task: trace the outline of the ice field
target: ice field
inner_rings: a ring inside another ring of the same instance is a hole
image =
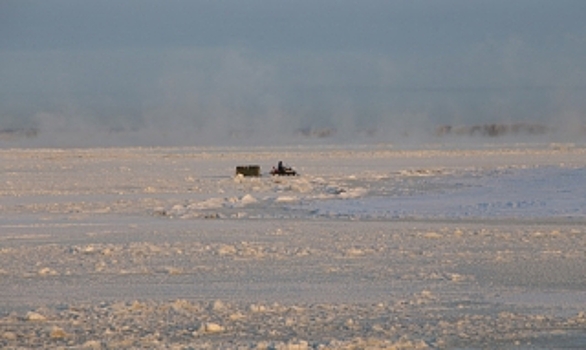
[[[570,144],[523,144],[459,149],[446,148],[396,149],[390,146],[337,146],[216,148],[6,149],[0,151],[0,348],[79,348],[102,349],[134,348],[175,349],[444,349],[505,348],[518,349],[585,348],[586,338],[586,147]],[[272,177],[267,173],[280,159],[301,173],[296,177]],[[260,164],[264,175],[258,178],[234,176],[236,165]]]

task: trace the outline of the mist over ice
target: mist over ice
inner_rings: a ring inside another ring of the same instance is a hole
[[[207,145],[266,145],[320,143],[368,143],[419,144],[490,138],[494,140],[583,141],[586,121],[586,73],[585,6],[580,2],[551,3],[546,1],[496,2],[476,4],[455,0],[442,3],[368,1],[360,5],[346,0],[331,6],[308,1],[277,5],[266,1],[253,1],[246,5],[233,1],[217,3],[112,2],[89,4],[63,0],[51,4],[40,2],[25,3],[10,1],[4,6],[0,51],[0,147],[30,146],[57,147]],[[490,126],[522,132],[454,132]],[[531,125],[546,131],[534,134],[514,125]]]

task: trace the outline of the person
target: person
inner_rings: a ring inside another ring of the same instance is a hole
[[[280,162],[279,160],[278,165],[278,172],[282,174],[283,173],[285,172],[285,169],[281,160]]]

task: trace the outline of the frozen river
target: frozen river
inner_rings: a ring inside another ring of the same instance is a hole
[[[572,145],[524,145],[504,148],[396,150],[390,147],[222,148],[147,148],[43,150],[0,150],[0,347],[143,348],[274,348],[278,349],[499,348],[583,348],[586,344],[586,149]],[[293,166],[302,176],[246,178],[233,176],[236,165],[259,164],[265,173],[280,159]]]

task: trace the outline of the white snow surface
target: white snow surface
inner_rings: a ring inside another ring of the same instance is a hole
[[[292,349],[583,348],[586,344],[586,147],[556,144],[503,146],[491,145],[474,149],[435,148],[403,150],[387,145],[342,147],[222,148],[0,149],[0,348]],[[266,172],[281,159],[301,173],[296,177],[272,177]],[[264,171],[262,178],[234,176],[236,165],[259,164]]]

